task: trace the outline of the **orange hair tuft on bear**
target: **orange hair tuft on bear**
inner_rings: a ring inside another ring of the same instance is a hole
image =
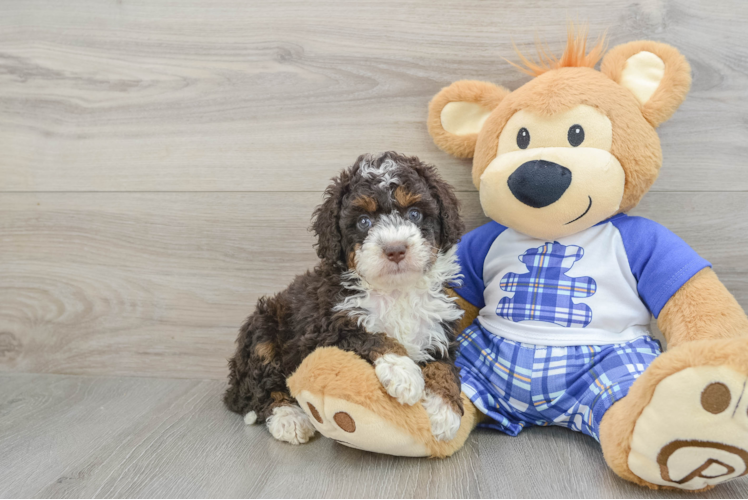
[[[567,44],[562,55],[559,59],[546,48],[540,40],[536,40],[537,61],[529,59],[513,44],[516,53],[523,64],[517,64],[505,58],[503,59],[510,64],[529,76],[536,77],[550,70],[568,67],[585,67],[594,68],[601,59],[607,48],[605,33],[600,37],[592,48],[587,53],[587,43],[588,29],[584,27],[577,27],[570,22],[567,33]]]

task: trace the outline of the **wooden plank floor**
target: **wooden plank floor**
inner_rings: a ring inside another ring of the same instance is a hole
[[[245,426],[241,418],[223,409],[220,399],[223,383],[209,380],[80,377],[59,375],[5,374],[0,379],[0,497],[303,497],[308,498],[441,497],[695,498],[688,494],[648,491],[618,478],[604,466],[599,445],[592,439],[562,428],[526,430],[517,438],[486,430],[475,431],[463,449],[449,460],[434,460],[388,457],[348,448],[320,437],[305,445],[295,446],[273,440],[262,426]],[[709,498],[747,498],[748,478],[698,496]]]
[[[561,429],[529,430],[516,439],[480,430],[456,457],[443,461],[397,459],[349,450],[321,438],[298,449],[272,441],[263,428],[246,428],[219,403],[236,329],[259,296],[277,291],[315,262],[308,219],[330,177],[362,153],[396,149],[434,163],[459,192],[469,229],[486,222],[470,179],[468,161],[449,158],[432,144],[425,127],[427,101],[442,87],[460,78],[486,79],[513,89],[528,80],[501,58],[514,58],[512,44],[531,52],[536,34],[556,53],[562,49],[567,19],[588,22],[593,36],[607,29],[611,45],[645,37],[671,43],[682,51],[693,65],[692,93],[673,119],[659,129],[665,160],[660,178],[635,212],[667,225],[707,258],[742,305],[748,309],[748,167],[748,3],[743,0],[504,1],[464,0],[263,1],[259,0],[0,0],[0,497],[15,496],[326,496],[673,497],[635,487],[610,474],[594,441]],[[716,497],[748,497],[747,478],[707,494]]]

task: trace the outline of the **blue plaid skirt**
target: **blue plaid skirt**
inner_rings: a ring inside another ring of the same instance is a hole
[[[605,412],[618,400],[627,395],[631,385],[661,352],[660,342],[645,335],[626,343],[597,346],[571,346],[565,347],[543,346],[513,342],[488,332],[476,321],[459,335],[460,349],[456,365],[461,369],[462,389],[479,410],[492,418],[480,426],[495,428],[515,437],[524,427],[535,425],[539,426],[558,425],[590,435],[599,441],[599,426]]]

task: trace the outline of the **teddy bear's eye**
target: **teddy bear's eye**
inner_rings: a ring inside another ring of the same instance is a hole
[[[530,140],[530,135],[528,130],[523,127],[518,131],[517,138],[517,144],[520,149],[525,149],[528,147]]]
[[[568,141],[572,147],[576,147],[583,143],[585,138],[585,134],[584,130],[581,125],[575,124],[570,127],[567,135]]]

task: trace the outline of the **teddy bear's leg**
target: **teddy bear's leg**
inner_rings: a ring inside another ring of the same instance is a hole
[[[298,369],[287,381],[292,394],[320,433],[345,445],[369,451],[393,455],[419,457],[447,457],[462,447],[470,432],[477,424],[481,415],[463,394],[463,401],[465,413],[456,436],[450,441],[437,441],[432,435],[429,417],[420,402],[410,406],[401,404],[387,394],[378,379],[372,366],[355,354],[335,348],[320,348],[307,357]]]
[[[748,471],[748,338],[741,337],[733,339],[703,340],[689,342],[667,351],[657,358],[632,386],[628,394],[609,409],[601,420],[600,440],[607,463],[620,476],[631,481],[657,489],[662,487],[697,491],[745,475]]]
[[[748,396],[746,386],[748,375],[748,319],[740,306],[711,269],[707,268],[694,275],[668,302],[659,315],[658,325],[667,339],[669,349],[657,359],[632,386],[628,396],[614,405],[605,415],[601,424],[600,439],[607,462],[622,477],[644,485],[697,490],[743,475],[747,472],[748,451]]]

